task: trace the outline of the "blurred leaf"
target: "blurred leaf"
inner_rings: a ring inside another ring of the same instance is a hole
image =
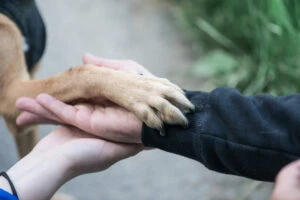
[[[189,26],[189,22],[188,21],[185,17],[184,15],[184,11],[178,6],[173,6],[172,9],[173,15],[179,24],[186,28]]]
[[[291,23],[291,19],[283,0],[270,0],[270,8],[269,8],[271,15],[274,20],[274,22],[278,24],[279,25],[283,26],[285,28],[290,32],[294,32],[294,29],[292,24]]]
[[[267,26],[268,29],[273,33],[278,35],[282,35],[283,31],[281,27],[279,25],[272,23],[268,23]]]
[[[234,70],[238,63],[237,62],[233,56],[231,55],[222,50],[214,50],[202,57],[197,61],[195,66],[193,69],[193,73],[195,76],[204,77],[222,74],[230,72]]]
[[[211,80],[216,80],[217,85],[225,85],[236,88],[249,95],[257,93],[270,93],[278,95],[286,94],[288,92],[300,92],[300,61],[299,57],[300,53],[300,0],[246,0],[242,1],[230,0],[173,0],[181,8],[181,16],[185,18],[186,27],[195,34],[190,34],[197,43],[194,44],[201,46],[204,52],[210,52],[204,55],[199,55],[200,58],[193,69],[194,76],[211,76]]]
[[[206,21],[200,18],[197,20],[197,24],[199,28],[213,39],[217,42],[224,46],[229,48],[233,48],[237,49],[236,45],[229,39],[223,35],[216,29]]]

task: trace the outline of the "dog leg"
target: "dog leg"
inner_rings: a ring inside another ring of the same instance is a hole
[[[33,68],[30,73],[30,78],[33,79],[34,79],[35,75],[37,71],[40,67],[41,65],[41,61],[39,61]]]
[[[24,129],[24,131],[23,132],[19,131],[17,134],[13,134],[14,140],[17,147],[19,157],[22,158],[29,153],[38,142],[39,140],[39,130],[38,126],[32,126],[32,127]],[[33,68],[30,73],[30,78],[33,79],[37,71],[40,68],[41,62],[40,60]],[[64,199],[66,198],[61,198]]]
[[[35,126],[24,132],[26,133],[20,133],[12,135],[14,136],[15,143],[17,147],[18,153],[20,158],[22,158],[28,154],[33,148],[37,143],[39,139],[39,133],[38,128],[39,127]]]
[[[16,92],[13,87],[10,87],[11,83],[16,79],[29,80],[30,77],[27,71],[24,54],[22,50],[22,46],[23,38],[19,30],[15,24],[8,18],[4,15],[0,14],[0,104],[1,110],[0,108],[0,113],[4,118],[8,128],[11,133],[13,133],[16,144],[20,157],[22,157],[28,153],[34,146],[38,140],[38,136],[37,127],[20,127],[16,125],[15,120],[19,112],[15,108],[14,103],[7,103],[12,100],[7,97],[7,94]]]
[[[72,68],[65,72],[46,79],[26,81],[19,79],[13,80],[10,86],[16,92],[12,93],[6,92],[7,100],[4,105],[10,104],[14,105],[15,101],[21,96],[33,97],[34,98],[39,94],[44,92],[54,96],[59,99],[65,102],[75,102],[81,100],[87,100],[102,97],[124,107],[135,114],[150,127],[159,129],[163,127],[163,122],[174,124],[186,125],[187,121],[181,111],[186,112],[193,110],[193,106],[186,98],[180,88],[164,79],[152,77],[145,77],[128,73],[91,65],[86,65]]]
[[[21,127],[16,125],[15,120],[15,118],[11,119],[5,118],[4,116],[4,119],[9,130],[13,135],[14,139],[17,149],[19,157],[21,158],[28,154],[33,148],[37,143],[39,139],[39,135],[38,128],[39,127],[35,126]]]
[[[32,126],[32,127],[24,129],[23,131],[18,131],[17,133],[13,134],[14,139],[17,149],[19,157],[22,158],[28,154],[38,142],[39,140],[39,130],[38,126]],[[30,78],[33,79],[37,71],[40,68],[41,62],[40,60],[33,68],[31,72],[30,73]],[[13,127],[14,126],[17,126],[14,121]]]

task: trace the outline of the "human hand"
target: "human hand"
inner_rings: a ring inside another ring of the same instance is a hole
[[[142,145],[137,144],[133,144],[117,143],[104,140],[89,134],[76,128],[66,126],[62,126],[49,134],[38,143],[32,151],[31,154],[35,156],[48,158],[55,157],[55,159],[59,159],[70,169],[69,176],[74,177],[86,173],[96,172],[101,171],[106,169],[116,162],[120,160],[128,157],[134,155],[143,149]]]
[[[106,139],[120,142],[141,143],[141,130],[142,122],[136,118],[133,114],[118,106],[107,102],[97,102],[97,104],[84,104],[71,106],[59,101],[48,95],[43,94],[38,96],[37,99],[25,98],[21,98],[18,100],[16,105],[18,109],[26,111],[19,116],[17,120],[17,124],[22,125],[49,123],[66,124],[75,126],[87,132]],[[98,66],[107,67],[117,70],[127,71],[133,73],[140,73],[147,76],[153,76],[150,72],[136,62],[127,60],[110,60],[96,57],[86,53],[83,57],[83,63],[88,64],[93,64]]]
[[[128,143],[141,143],[141,136],[142,122],[135,117],[136,116],[123,108],[116,105],[111,104],[108,106],[104,105],[81,104],[73,106],[64,103],[47,94],[41,94],[35,99],[24,97],[19,99],[16,104],[17,108],[26,112],[21,114],[17,119],[17,124],[21,125],[53,123],[54,124],[65,124],[73,126],[93,135],[112,141]]]
[[[134,61],[130,60],[116,60],[108,59],[97,57],[88,53],[85,53],[82,58],[83,63],[86,64],[92,64],[101,67],[106,67],[112,69],[123,71],[126,71],[131,73],[144,75],[147,76],[154,77],[154,75],[149,71],[141,65]]]
[[[69,180],[79,175],[87,173],[96,172],[104,170],[116,162],[120,160],[136,154],[143,149],[141,145],[114,143],[100,139],[75,128],[65,127],[61,127],[49,134],[37,144],[35,148],[30,153],[11,168],[7,172],[12,180],[21,199],[49,199],[60,186]],[[1,186],[1,179],[0,181],[0,188]]]
[[[298,160],[284,167],[277,176],[276,181],[275,187],[273,192],[271,200],[299,200],[300,198],[300,160]]]

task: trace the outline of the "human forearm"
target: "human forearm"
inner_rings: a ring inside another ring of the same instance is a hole
[[[45,200],[50,198],[61,185],[74,176],[70,170],[69,170],[71,165],[65,160],[58,155],[39,155],[36,153],[30,153],[7,171],[7,173],[10,177],[17,191],[20,200]],[[11,192],[9,187],[4,185],[3,189],[9,192]],[[3,183],[5,184],[5,180]]]
[[[300,112],[296,109],[300,102],[300,97],[298,94],[277,98],[266,95],[247,97],[243,96],[235,90],[227,88],[219,88],[209,93],[199,92],[186,92],[189,98],[196,106],[196,112],[192,114],[187,115],[190,123],[189,127],[185,129],[177,126],[166,126],[167,137],[162,137],[153,130],[144,127],[143,136],[143,141],[146,146],[156,147],[167,151],[185,156],[199,161],[209,168],[216,171],[249,177],[250,178],[268,181],[273,181],[278,171],[286,164],[296,159],[300,156],[299,141],[297,138],[297,130],[300,130],[300,123],[296,123],[300,116]],[[272,166],[271,169],[266,166]]]
[[[7,172],[15,186],[19,197],[22,200],[48,200],[62,184],[75,177],[83,174],[103,171],[115,163],[121,160],[134,155],[141,151],[143,147],[140,145],[116,143],[106,141],[86,133],[78,129],[69,127],[60,127],[43,138],[35,147],[30,154],[29,154],[12,167]],[[0,180],[0,188],[2,185],[4,190],[11,192],[5,182]]]

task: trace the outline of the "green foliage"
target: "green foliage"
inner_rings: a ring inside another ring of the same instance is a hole
[[[266,92],[277,95],[300,91],[300,1],[296,0],[172,0],[177,3],[174,12],[179,22],[188,29],[196,41],[199,41],[199,45],[204,45],[207,54],[201,57],[197,63],[193,72],[201,76],[214,76],[218,84],[226,85],[237,88],[246,94],[252,94]]]

